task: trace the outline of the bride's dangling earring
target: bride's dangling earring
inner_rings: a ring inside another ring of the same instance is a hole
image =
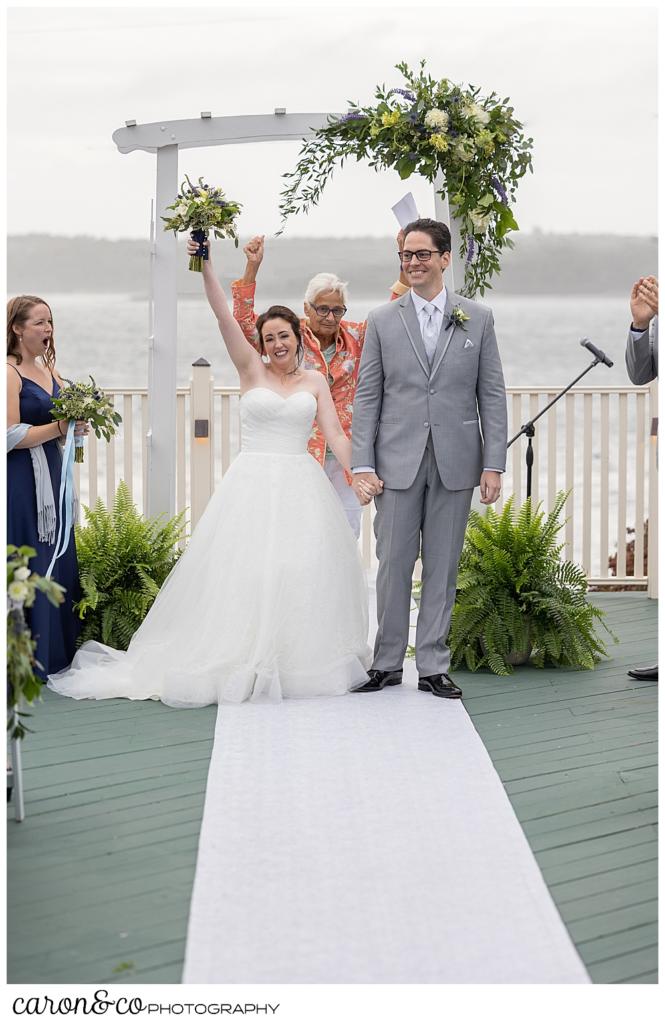
[[[271,361],[269,355],[265,353],[261,355],[261,359],[262,361],[265,365],[269,365]]]

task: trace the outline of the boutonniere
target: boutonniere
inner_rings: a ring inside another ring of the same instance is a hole
[[[450,315],[450,323],[456,326],[461,327],[470,319],[469,315],[465,313],[461,306],[457,305],[453,309]]]

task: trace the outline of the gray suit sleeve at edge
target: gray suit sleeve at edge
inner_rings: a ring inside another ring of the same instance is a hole
[[[352,466],[375,466],[374,444],[382,405],[384,377],[379,338],[371,313],[368,318],[364,344],[359,367],[358,378],[353,407],[352,426]]]
[[[495,467],[496,471],[505,471],[507,443],[507,412],[506,393],[501,361],[495,334],[493,316],[490,310],[485,323],[479,360],[477,387],[477,397],[483,441],[483,465]]]
[[[643,385],[649,383],[658,376],[657,352],[658,336],[658,326],[657,317],[654,318],[652,333],[648,326],[642,333],[637,334],[629,329],[625,356],[628,375],[632,383],[636,385]]]

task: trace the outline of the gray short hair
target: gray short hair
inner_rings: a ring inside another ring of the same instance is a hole
[[[345,306],[348,302],[347,283],[340,280],[335,274],[323,272],[314,276],[309,282],[306,288],[304,300],[311,305],[312,305],[317,296],[323,293],[331,291],[338,292],[341,296]]]

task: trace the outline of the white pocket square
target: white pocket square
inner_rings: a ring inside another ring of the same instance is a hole
[[[464,345],[464,349],[474,347],[474,344],[468,337]]]

